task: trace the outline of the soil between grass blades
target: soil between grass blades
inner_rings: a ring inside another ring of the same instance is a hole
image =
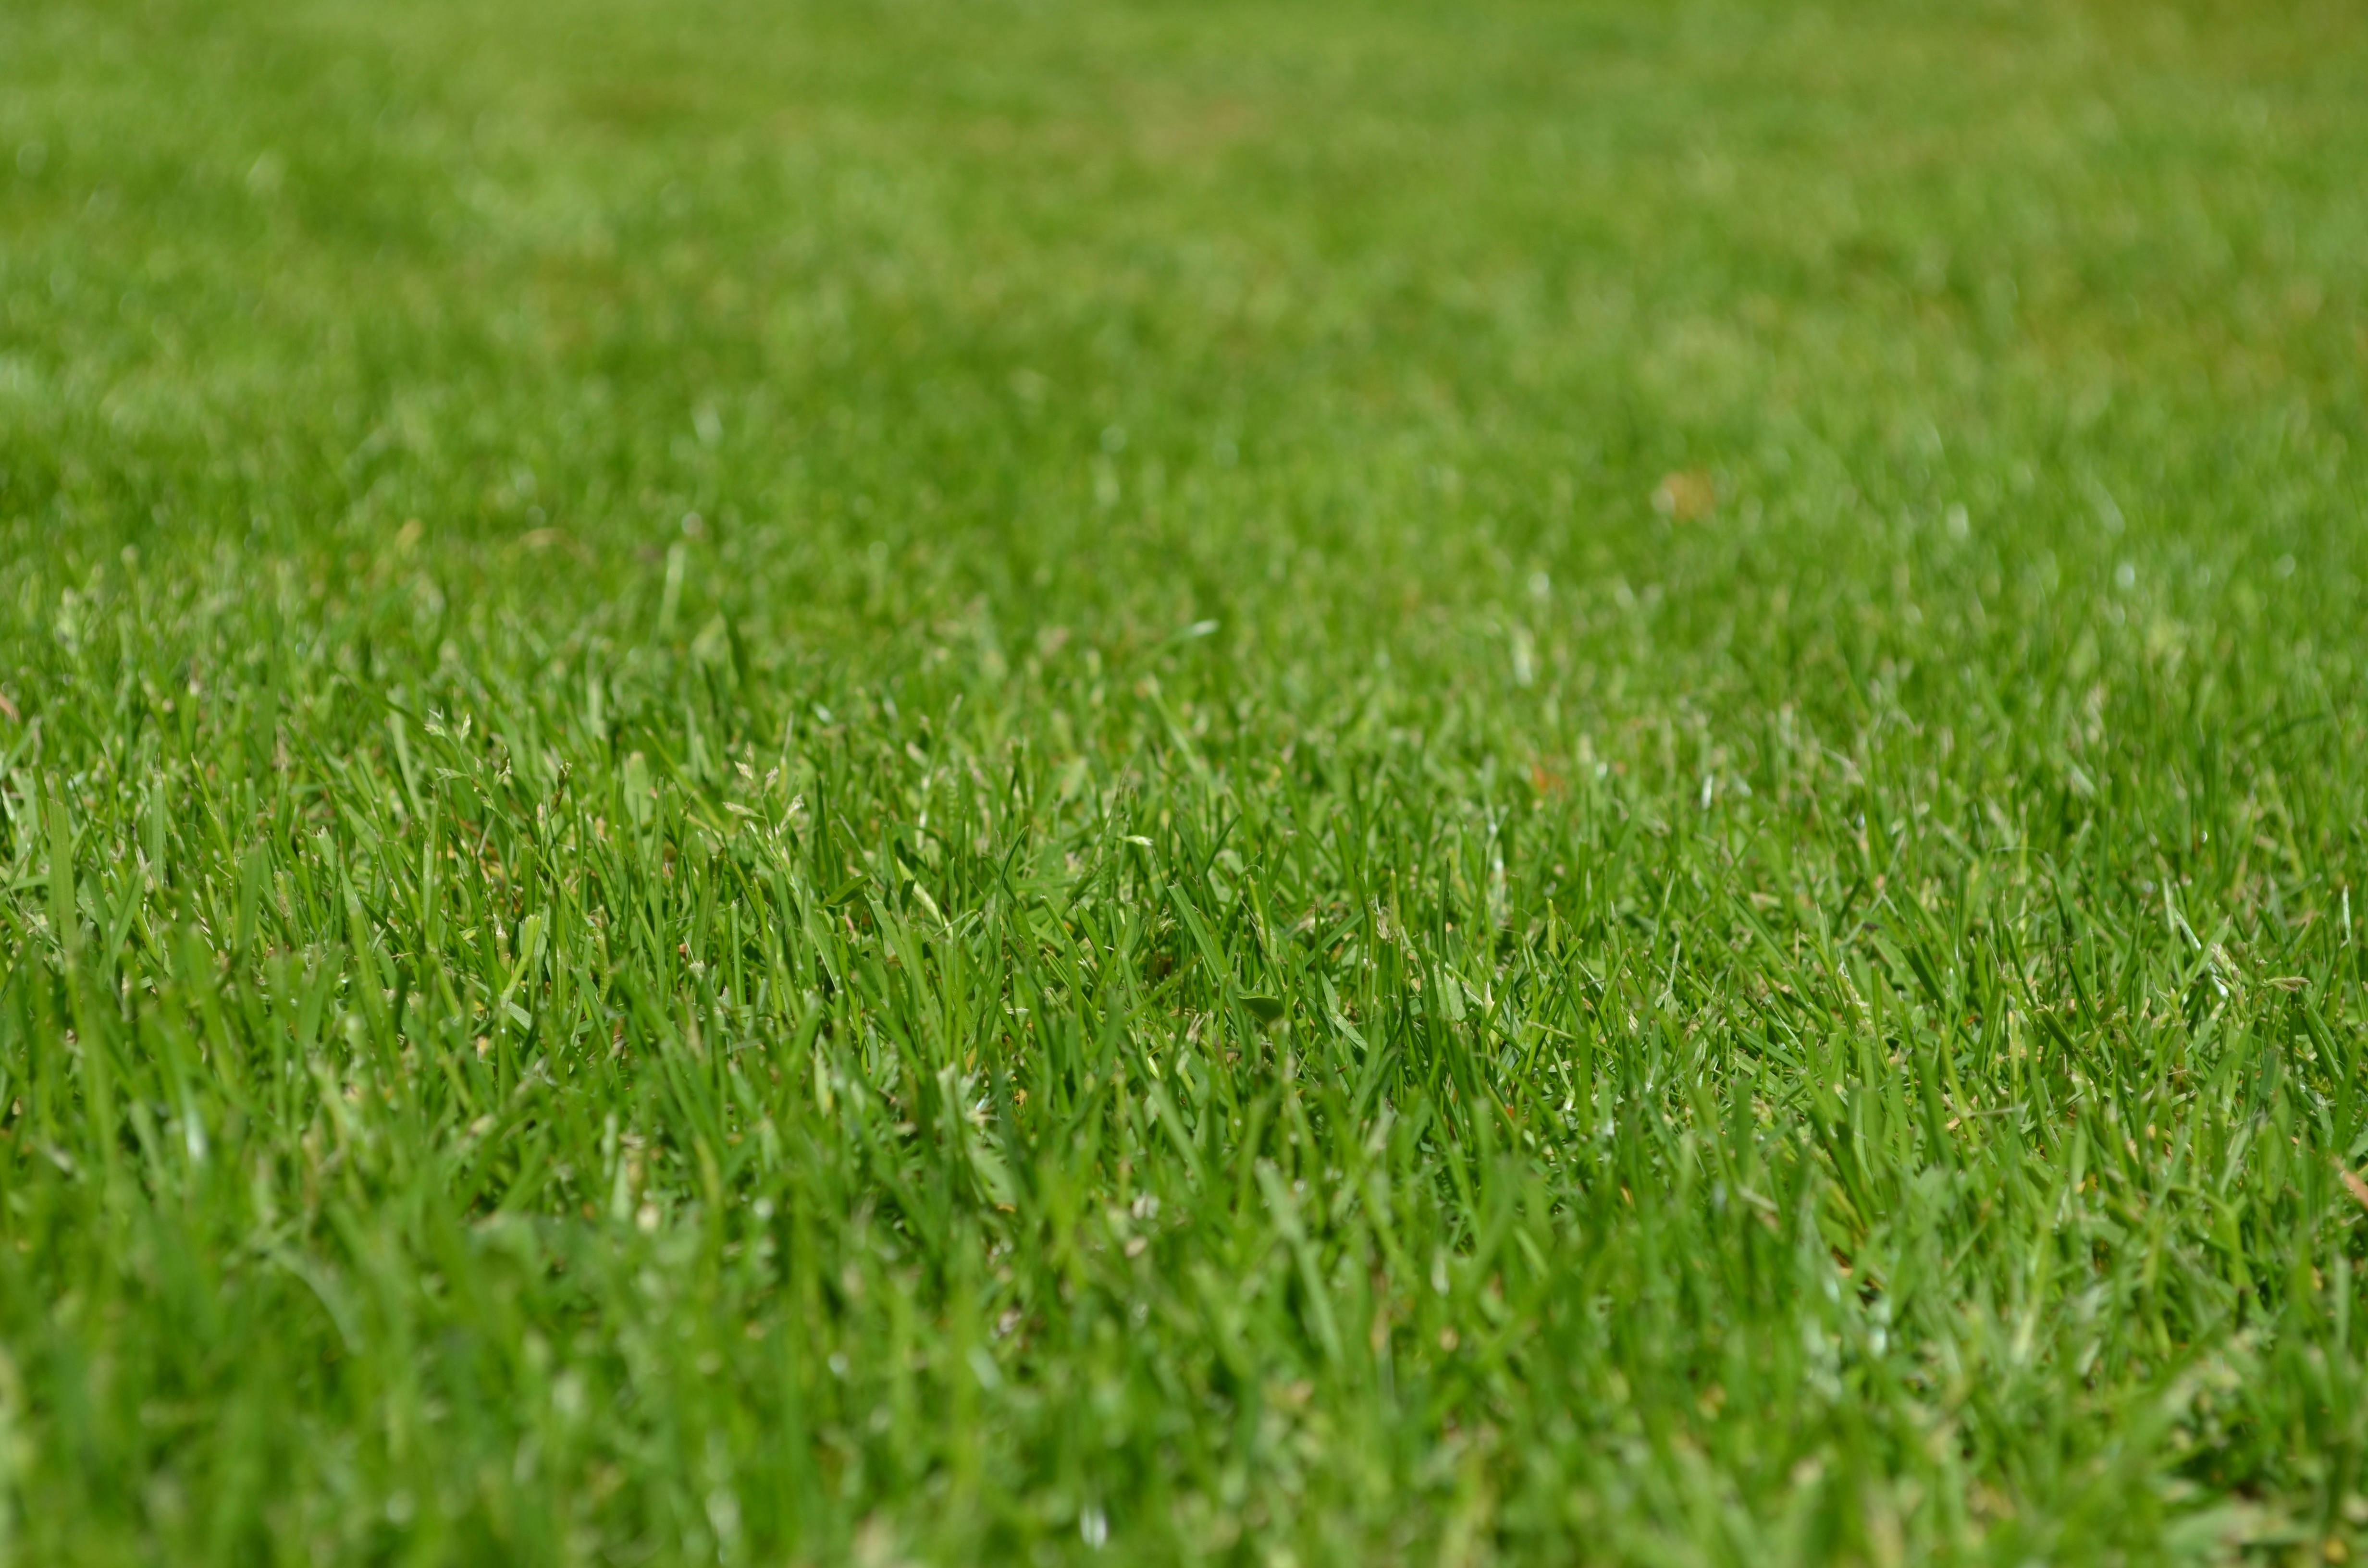
[[[905,5],[210,6],[17,6],[0,26],[0,1555],[12,1562],[2336,1562],[2368,1547],[2363,1032],[2362,366],[2368,364],[2368,21],[2354,7]]]

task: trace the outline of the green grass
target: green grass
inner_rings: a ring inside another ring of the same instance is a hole
[[[542,6],[56,2],[0,11],[0,1560],[119,1562],[2333,1563],[2368,1549],[2368,15],[2351,4],[1315,5],[571,0]]]

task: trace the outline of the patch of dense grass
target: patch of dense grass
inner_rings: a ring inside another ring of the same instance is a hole
[[[2362,413],[2368,413],[2368,25],[2355,6],[944,6],[164,4],[0,13],[0,1555],[17,1562],[1731,1562],[2336,1561],[2368,1545],[2368,1184]]]

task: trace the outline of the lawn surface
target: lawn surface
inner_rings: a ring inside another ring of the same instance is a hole
[[[2368,37],[2354,4],[1135,5],[60,1],[0,10],[0,1559],[25,1564],[1179,1562],[2340,1562],[2368,1549]]]

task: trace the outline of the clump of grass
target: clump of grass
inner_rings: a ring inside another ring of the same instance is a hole
[[[1560,1561],[1812,1562],[2340,1560],[2362,1543],[2363,1072],[2362,428],[2368,55],[2352,15],[2002,6],[1975,14],[1558,8],[640,8],[580,0],[532,15],[298,6],[44,6],[0,19],[0,1557],[29,1562]]]

